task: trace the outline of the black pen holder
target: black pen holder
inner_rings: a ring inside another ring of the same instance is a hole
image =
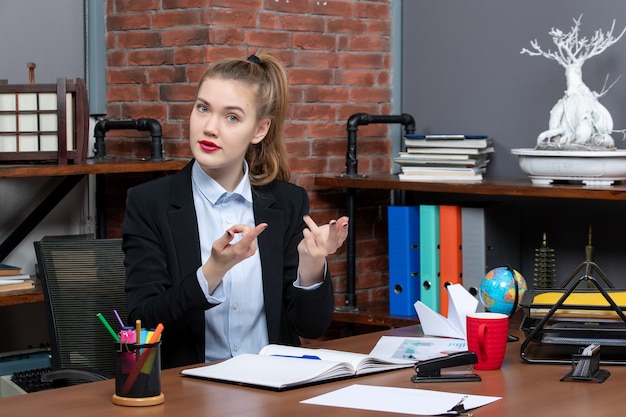
[[[602,383],[610,376],[610,372],[599,368],[600,358],[600,349],[598,348],[592,355],[574,354],[572,356],[572,370],[562,377],[561,381],[569,380],[572,381],[592,381]]]
[[[161,375],[160,342],[156,343],[139,345],[127,343],[115,343],[116,351],[115,393],[112,399],[114,404],[126,406],[149,406],[164,403],[164,396],[161,390]]]

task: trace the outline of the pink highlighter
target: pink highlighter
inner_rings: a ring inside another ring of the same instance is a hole
[[[134,365],[135,359],[135,355],[133,350],[128,350],[127,345],[135,343],[136,337],[136,332],[132,326],[124,326],[120,332],[120,347],[123,351],[121,355],[121,371],[124,375],[130,373]]]

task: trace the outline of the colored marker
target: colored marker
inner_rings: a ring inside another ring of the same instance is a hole
[[[160,340],[160,337],[164,327],[162,323],[159,323],[152,334],[149,340],[148,341],[149,344],[155,343]]]
[[[140,343],[141,345],[141,320],[137,319],[139,320],[136,320],[135,329],[136,327],[136,337],[135,344],[139,345]]]
[[[114,338],[115,342],[120,342],[120,338],[119,337],[115,332],[107,321],[101,313],[99,313],[95,316],[98,317],[107,330],[112,336]]]
[[[164,326],[160,323],[159,323],[154,331],[149,332],[149,335],[147,339],[149,345],[150,344],[157,343],[160,339],[160,335],[162,331]],[[154,361],[155,360],[156,352],[153,348],[148,359],[147,359],[141,369],[141,373],[148,374],[151,372]]]
[[[117,310],[114,309],[113,312],[118,321],[118,322],[123,329],[125,326],[117,311]]]

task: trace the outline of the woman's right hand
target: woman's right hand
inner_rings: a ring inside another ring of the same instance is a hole
[[[210,256],[206,263],[202,266],[202,272],[208,283],[210,293],[217,287],[228,270],[238,263],[254,254],[258,250],[257,237],[268,227],[267,223],[262,223],[254,227],[247,225],[235,225],[227,229],[223,236],[218,239],[213,243]],[[241,234],[241,239],[234,243],[231,243],[237,234]]]

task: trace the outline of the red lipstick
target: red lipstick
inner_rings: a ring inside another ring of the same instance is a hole
[[[212,152],[216,151],[220,149],[220,147],[212,141],[203,140],[199,142],[201,148],[206,152]]]

